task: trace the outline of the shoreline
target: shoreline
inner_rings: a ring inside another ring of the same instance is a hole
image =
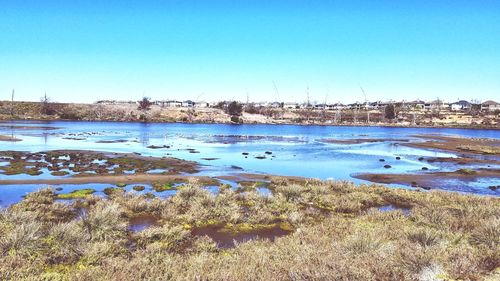
[[[134,175],[117,175],[95,176],[88,176],[72,177],[57,179],[33,179],[11,180],[0,180],[0,185],[31,184],[45,184],[49,185],[72,184],[81,184],[104,183],[108,184],[125,183],[129,184],[148,183],[167,181],[178,180],[186,181],[191,180],[198,180],[202,182],[208,182],[213,180],[213,178],[206,176],[176,175],[163,175],[141,174],[136,174]]]
[[[236,123],[228,121],[229,122],[196,122],[174,121],[143,121],[135,120],[131,121],[109,120],[81,120],[63,119],[54,118],[50,119],[0,119],[0,124],[4,123],[5,124],[15,122],[31,122],[36,123],[59,122],[85,122],[89,123],[93,122],[104,123],[129,123],[152,124],[183,124],[187,125],[191,124],[196,125],[232,125],[236,126],[247,125],[270,125],[303,126],[336,127],[369,127],[392,128],[418,128],[441,129],[459,129],[482,130],[493,130],[495,131],[500,130],[500,125],[494,125],[490,126],[480,125],[474,126],[458,125],[454,126],[450,125],[406,125],[394,123],[358,123],[344,124],[306,123],[283,122],[279,123],[275,122],[266,122]]]

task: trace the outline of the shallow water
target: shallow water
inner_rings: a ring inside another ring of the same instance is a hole
[[[133,152],[148,156],[165,156],[196,161],[204,165],[198,175],[216,176],[231,173],[247,172],[310,177],[324,179],[349,180],[359,184],[367,182],[352,178],[352,174],[365,172],[398,173],[420,172],[424,166],[432,170],[452,171],[458,166],[447,163],[430,163],[418,161],[418,157],[457,157],[451,153],[405,147],[393,141],[355,144],[336,144],[323,142],[327,139],[347,139],[366,138],[419,140],[411,135],[426,134],[455,135],[473,137],[500,138],[500,131],[490,130],[419,128],[363,127],[302,126],[286,125],[235,125],[213,124],[169,124],[98,122],[35,122],[18,121],[0,124],[0,134],[14,136],[23,140],[19,142],[0,142],[0,150],[30,151],[34,152],[61,149],[93,150],[115,152]],[[454,191],[500,196],[499,191],[493,191],[487,186],[500,185],[500,178],[490,178],[467,182],[452,180],[443,183],[442,189]],[[37,176],[17,175],[16,179],[35,179]],[[52,178],[51,174],[45,173],[38,178]],[[8,176],[0,174],[0,179],[15,179]],[[0,200],[4,200],[5,192],[0,192]],[[391,169],[386,169],[383,165],[391,165]],[[398,155],[402,160],[395,160]]]
[[[379,211],[384,212],[388,212],[400,210],[405,216],[409,216],[411,213],[411,209],[409,208],[404,207],[400,207],[390,204],[389,205],[385,205],[377,208]]]
[[[21,200],[26,194],[49,186],[45,184],[18,184],[14,185],[10,184],[8,185],[0,185],[0,207],[2,208],[7,207]],[[57,194],[69,193],[76,190],[85,189],[93,189],[97,191],[92,195],[103,197],[107,196],[104,192],[104,188],[117,188],[117,186],[111,184],[95,183],[90,183],[86,184],[65,184],[49,185],[55,192]],[[176,194],[178,190],[168,190],[160,192],[155,191],[152,186],[148,184],[135,183],[126,185],[123,189],[127,192],[143,195],[143,194],[150,193],[160,198],[166,198]],[[137,191],[133,190],[133,186],[141,185],[146,188],[142,191]],[[67,202],[70,200],[57,200],[61,202]],[[59,188],[63,190],[55,190]]]
[[[239,244],[258,239],[274,241],[274,239],[290,234],[290,232],[282,229],[278,226],[270,228],[260,229],[250,231],[242,232],[238,232],[224,231],[221,227],[213,226],[207,226],[209,227],[196,228],[191,231],[194,236],[207,236],[211,238],[216,243],[219,248],[234,248],[238,244]]]
[[[159,219],[156,217],[148,215],[142,215],[144,216],[139,216],[130,218],[129,220],[129,224],[128,229],[133,232],[139,232],[157,224]]]

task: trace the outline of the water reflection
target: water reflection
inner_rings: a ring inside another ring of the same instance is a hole
[[[1,150],[40,151],[62,149],[93,150],[114,152],[139,153],[146,156],[167,157],[174,157],[198,162],[204,166],[200,174],[215,176],[235,171],[231,167],[241,168],[240,172],[261,173],[311,177],[325,179],[345,179],[360,183],[366,182],[350,177],[355,173],[371,172],[376,173],[421,173],[424,166],[432,171],[450,171],[458,169],[455,164],[445,163],[428,163],[417,160],[421,157],[456,157],[454,153],[449,153],[408,147],[397,145],[395,141],[351,144],[324,143],[323,139],[354,139],[359,138],[400,139],[417,140],[413,135],[420,134],[447,134],[474,137],[500,138],[500,132],[496,130],[484,130],[417,128],[302,126],[284,125],[245,125],[126,123],[112,122],[29,122],[21,121],[0,125],[0,135],[11,135],[24,140],[20,142],[1,142]],[[468,192],[493,194],[486,185],[500,185],[500,178],[484,181],[452,183],[442,188]],[[473,164],[466,167],[484,167]],[[0,175],[0,179],[6,179],[5,175]],[[390,164],[389,169],[383,167]],[[44,173],[43,177],[50,177]]]

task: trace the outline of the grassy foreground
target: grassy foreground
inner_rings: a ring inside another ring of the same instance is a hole
[[[90,196],[70,204],[54,201],[57,195],[49,188],[30,194],[21,202],[0,213],[0,280],[222,280],[434,280],[498,280],[500,273],[500,199],[435,191],[425,192],[387,188],[375,185],[357,187],[347,182],[325,182],[315,181],[296,183],[276,178],[270,185],[273,195],[265,198],[252,189],[240,193],[222,187],[219,195],[213,195],[194,182],[179,189],[178,193],[169,199],[147,198],[121,192],[112,192],[107,199]],[[264,228],[279,224],[294,232],[273,241],[256,240],[240,244],[231,249],[220,249],[208,236],[193,236],[191,230],[208,225],[219,225],[235,231]],[[129,219],[148,215],[160,218],[159,224],[139,232],[128,231]],[[410,209],[409,213],[398,210],[382,212],[375,208],[389,204]]]

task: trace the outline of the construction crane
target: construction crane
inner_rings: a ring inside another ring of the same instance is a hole
[[[281,106],[280,94],[276,84],[274,80],[272,80],[275,93],[275,97],[276,101],[279,105],[280,108]],[[284,116],[284,108],[283,106],[281,111],[280,118],[281,120]]]
[[[274,80],[271,82],[273,82],[273,86],[274,88],[276,101],[279,102],[280,100],[280,95],[276,84]]]

